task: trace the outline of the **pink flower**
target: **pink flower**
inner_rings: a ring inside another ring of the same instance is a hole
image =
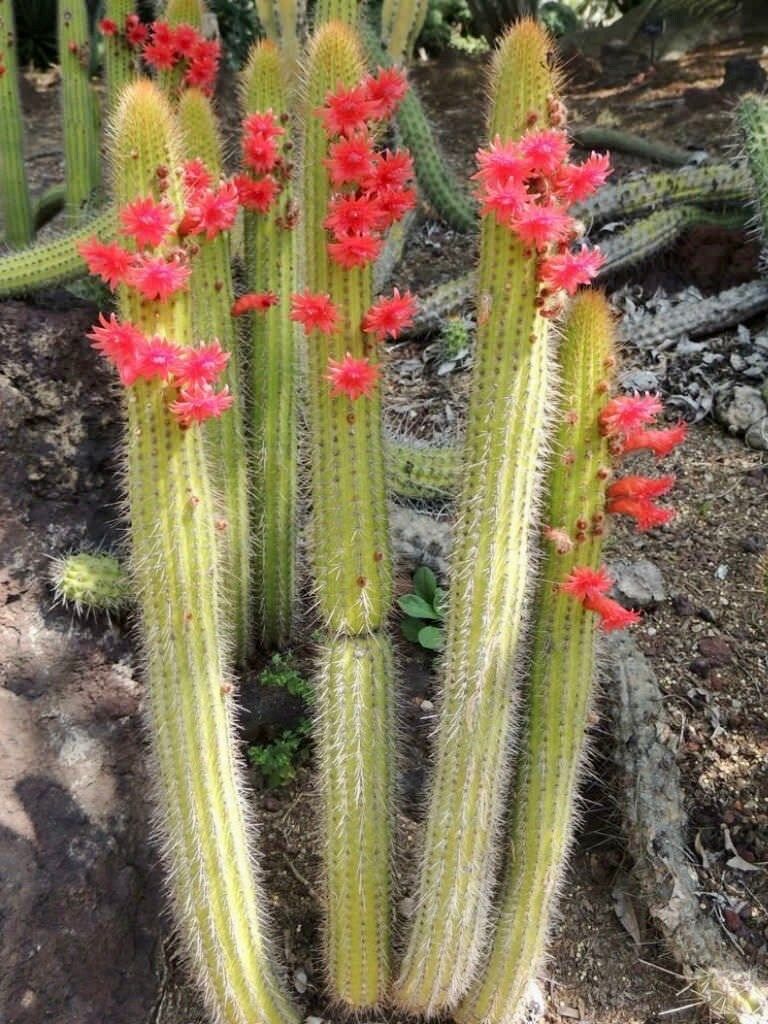
[[[329,360],[328,367],[328,373],[324,378],[332,383],[331,395],[336,396],[344,395],[352,400],[356,400],[363,396],[370,397],[375,389],[379,375],[378,367],[372,364],[366,359],[354,358],[348,352],[341,361]]]
[[[524,245],[544,249],[551,244],[565,240],[572,231],[573,221],[563,210],[552,204],[528,204],[512,219],[511,226]]]
[[[637,475],[631,475],[618,479],[609,485],[607,492],[609,499],[624,498],[640,498],[651,499],[659,497],[667,493],[674,485],[676,477],[671,474],[657,478],[653,478]]]
[[[609,401],[600,414],[600,423],[603,433],[609,436],[627,434],[637,430],[652,421],[662,410],[662,405],[657,395],[645,394],[643,395],[620,396]]]
[[[363,179],[362,183],[364,188],[369,191],[378,192],[382,190],[401,188],[414,177],[413,162],[410,153],[406,150],[400,149],[393,152],[388,150],[373,155],[373,168]]]
[[[533,172],[531,160],[521,152],[519,142],[510,140],[503,143],[498,133],[487,150],[479,149],[476,156],[479,169],[474,177],[481,180],[484,184],[498,189],[510,185],[523,186]]]
[[[265,173],[271,171],[276,165],[278,158],[278,149],[273,136],[263,132],[249,132],[243,136],[242,145],[244,163],[250,168],[258,173]]]
[[[119,215],[123,233],[133,238],[138,246],[159,246],[171,231],[176,218],[174,209],[168,203],[158,203],[150,196],[139,198],[121,208]]]
[[[260,293],[248,293],[241,296],[234,302],[230,312],[233,317],[241,316],[250,311],[260,312],[264,312],[278,303],[279,299],[275,293],[269,292],[264,292]]]
[[[187,287],[191,269],[180,255],[169,259],[162,256],[151,256],[142,253],[136,254],[126,277],[126,283],[135,288],[148,300],[164,301],[177,292],[183,290]]]
[[[498,222],[509,227],[514,226],[516,218],[524,213],[528,208],[531,197],[523,185],[511,179],[507,182],[502,184],[496,183],[489,183],[479,190],[482,214],[493,214]]]
[[[192,54],[196,45],[200,39],[199,34],[195,28],[188,24],[182,23],[176,25],[171,28],[171,36],[174,47],[177,53],[184,58],[189,58]]]
[[[378,193],[376,198],[379,217],[379,226],[383,229],[402,219],[404,215],[416,205],[417,194],[413,188],[389,188],[383,189]]]
[[[336,330],[340,322],[339,310],[333,302],[328,294],[323,294],[304,292],[292,296],[291,319],[296,322],[301,323],[307,335],[315,330],[325,334],[331,334]]]
[[[330,202],[328,215],[323,223],[325,227],[337,234],[345,234],[351,232],[369,231],[377,227],[382,217],[376,200],[366,193],[360,196],[340,194],[333,197]]]
[[[99,21],[98,25],[100,32],[105,36],[116,36],[119,30],[117,23],[108,18],[103,18]]]
[[[178,346],[161,337],[145,338],[137,349],[132,365],[134,380],[138,378],[167,380],[173,372],[183,350]]]
[[[210,96],[218,70],[220,55],[220,43],[216,40],[208,40],[199,37],[189,56],[189,63],[184,78],[185,85],[198,87]]]
[[[203,234],[210,240],[223,231],[230,230],[236,218],[239,200],[237,186],[232,182],[225,182],[216,189],[201,189],[196,192],[189,205],[179,229],[179,235],[194,234]]]
[[[576,252],[567,252],[547,258],[541,265],[539,279],[542,284],[553,291],[564,290],[570,295],[574,294],[581,285],[586,285],[593,279],[604,262],[604,256],[598,248],[589,249],[585,246]]]
[[[657,458],[665,457],[684,441],[687,435],[687,426],[683,421],[671,427],[659,429],[641,429],[626,434],[621,443],[621,454],[638,450],[647,449],[652,451]]]
[[[375,76],[368,76],[363,83],[363,87],[371,108],[371,117],[381,120],[391,117],[394,113],[408,90],[408,84],[405,74],[398,68],[379,68]]]
[[[210,188],[213,183],[213,176],[203,161],[199,159],[187,160],[183,165],[183,180],[185,188],[191,192],[195,192],[202,189]]]
[[[367,265],[378,257],[382,244],[381,239],[369,233],[351,233],[338,237],[336,241],[328,244],[327,249],[332,259],[346,269]]]
[[[176,52],[172,42],[167,42],[159,41],[153,36],[153,40],[145,44],[142,52],[145,61],[153,68],[158,71],[165,70],[172,70],[177,61]]]
[[[346,183],[359,184],[373,173],[376,165],[374,152],[369,139],[367,135],[360,135],[349,138],[344,138],[330,146],[330,157],[323,162],[330,172],[331,181],[335,185],[340,185]]]
[[[221,416],[223,412],[230,408],[234,400],[227,387],[217,392],[208,384],[203,383],[190,385],[181,389],[177,400],[169,404],[169,409],[183,428],[188,428],[194,423],[201,423],[208,419]]]
[[[117,365],[127,362],[133,361],[138,350],[145,340],[143,332],[129,321],[119,321],[113,312],[107,320],[103,313],[99,313],[99,322],[86,337],[92,342],[92,347],[101,353]]]
[[[182,387],[186,387],[197,384],[214,382],[227,366],[230,358],[230,353],[222,350],[217,339],[209,345],[198,348],[187,348],[181,349],[172,368],[173,375]]]
[[[592,152],[584,163],[575,165],[571,164],[564,164],[557,173],[555,181],[555,186],[558,196],[567,204],[582,201],[591,195],[604,184],[611,172],[609,155]]]
[[[586,610],[593,611],[601,616],[601,628],[606,631],[624,628],[640,621],[638,613],[625,609],[617,602],[606,596],[613,583],[604,566],[596,570],[586,566],[576,566],[560,586],[560,591],[571,596],[580,601]]]
[[[237,190],[239,203],[246,209],[261,213],[267,213],[280,192],[280,187],[275,179],[270,175],[257,179],[252,178],[245,175],[239,175],[232,179]]]
[[[133,254],[116,244],[100,242],[97,238],[92,238],[85,241],[78,243],[77,247],[80,254],[85,261],[91,274],[98,276],[113,290],[119,285],[126,282],[129,269],[134,258]]]
[[[253,113],[246,116],[243,121],[243,134],[257,134],[274,139],[284,134],[285,130],[280,124],[272,110],[268,109],[267,111]]]
[[[340,86],[335,92],[327,94],[324,106],[315,112],[322,119],[327,135],[342,135],[349,136],[365,130],[368,121],[373,117],[374,106],[364,85],[359,85],[348,89]]]
[[[125,29],[126,38],[129,44],[135,47],[140,47],[146,40],[148,33],[148,29],[146,25],[142,23],[137,14],[130,14],[126,16]]]
[[[389,337],[394,339],[406,328],[412,325],[416,307],[416,301],[413,295],[408,291],[401,295],[396,287],[391,298],[381,298],[368,311],[362,321],[362,330],[366,333],[372,333],[380,340]]]
[[[522,157],[529,162],[532,173],[547,176],[554,175],[567,157],[570,147],[565,131],[554,129],[528,131],[519,141],[519,151]]]

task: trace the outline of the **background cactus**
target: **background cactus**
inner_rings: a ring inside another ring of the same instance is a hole
[[[458,489],[461,463],[461,452],[458,447],[437,447],[410,443],[387,437],[385,451],[388,488],[396,495],[403,498],[432,500],[437,499],[450,500],[454,498]]]
[[[768,104],[763,96],[750,95],[743,98],[736,109],[736,121],[743,143],[752,186],[751,190],[754,208],[754,219],[757,225],[763,250],[763,259],[768,248]]]
[[[134,12],[134,0],[106,0],[104,7],[104,19],[101,24],[104,51],[104,76],[107,93],[106,107],[109,112],[114,110],[122,89],[135,77],[136,71],[134,54],[125,36],[124,31],[127,17]]]
[[[0,6],[0,199],[2,203],[5,240],[8,246],[15,248],[28,244],[33,236],[32,208],[24,163],[23,145],[24,141],[19,87],[16,32],[12,0],[4,0]]]
[[[429,8],[429,0],[383,0],[381,11],[381,24],[382,36],[391,59],[397,63],[410,59],[417,39],[423,27]]]
[[[53,560],[50,576],[56,601],[65,606],[71,606],[78,615],[102,611],[108,615],[118,613],[127,607],[132,597],[129,577],[117,558],[104,552],[89,552],[81,551]]]
[[[86,0],[58,0],[58,43],[61,74],[61,95],[65,169],[66,203],[67,214],[73,221],[81,221],[101,183],[101,169],[99,111],[89,77],[90,55],[90,38]]]

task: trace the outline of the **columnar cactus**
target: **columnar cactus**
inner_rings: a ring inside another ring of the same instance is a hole
[[[170,108],[155,86],[145,80],[129,86],[122,96],[112,130],[115,152],[113,174],[123,245],[90,242],[82,248],[92,270],[117,287],[119,316],[103,317],[91,336],[96,346],[116,365],[127,391],[126,468],[134,588],[140,607],[158,820],[182,944],[214,1018],[227,1024],[284,1024],[298,1019],[277,978],[272,946],[268,938],[261,880],[254,870],[240,770],[235,753],[231,700],[233,685],[226,670],[218,523],[204,451],[204,420],[223,413],[232,402],[225,389],[216,392],[212,382],[227,361],[217,347],[193,347],[187,286],[194,249],[187,240],[189,209],[183,209],[180,148]]]
[[[255,45],[244,73],[242,99],[246,116],[243,141],[245,172],[238,180],[244,207],[245,270],[247,294],[238,300],[236,312],[249,316],[249,348],[251,355],[251,458],[253,525],[253,586],[255,593],[257,631],[265,647],[283,647],[290,638],[294,613],[296,582],[297,459],[298,455],[297,420],[298,343],[297,325],[291,318],[291,296],[297,288],[297,210],[291,179],[292,151],[284,69],[279,48],[269,40]],[[249,139],[266,123],[275,133],[274,162],[267,172],[262,155],[252,153]]]
[[[429,8],[429,0],[384,0],[381,12],[381,21],[382,35],[391,59],[397,63],[410,58],[416,41],[423,27]]]
[[[535,544],[533,527],[543,464],[554,372],[550,352],[548,320],[560,310],[562,294],[589,280],[600,264],[599,254],[566,250],[576,227],[565,211],[569,202],[599,186],[607,172],[607,162],[595,156],[578,168],[564,162],[568,150],[554,72],[550,71],[551,41],[534,21],[521,21],[502,39],[494,58],[491,80],[490,148],[479,155],[483,212],[478,290],[477,342],[452,559],[453,596],[447,615],[435,764],[414,918],[397,988],[397,1001],[411,1011],[433,1013],[454,1006],[471,982],[481,956],[487,928],[498,832],[503,811],[509,747],[514,729],[517,672]]]
[[[24,164],[23,143],[23,128],[19,89],[16,33],[12,0],[1,0],[0,5],[0,198],[2,202],[5,241],[10,247],[15,248],[28,244],[33,236],[32,209]]]
[[[125,34],[126,25],[134,10],[134,0],[106,0],[104,8],[104,16],[100,21],[98,27],[103,38],[104,54],[104,75],[107,93],[107,110],[111,112],[115,109],[121,91],[135,76],[136,72],[134,51]]]
[[[461,465],[461,451],[456,447],[437,447],[423,446],[387,438],[385,446],[385,456],[387,472],[387,484],[392,493],[404,498],[433,500],[438,499],[448,500],[454,498],[458,489]]]
[[[764,252],[768,249],[768,104],[763,96],[749,95],[741,100],[736,111],[737,123],[744,146],[751,182],[751,192],[753,199],[755,219],[759,229],[761,242]]]
[[[80,220],[101,184],[101,164],[99,118],[98,108],[89,77],[90,55],[90,38],[86,0],[58,0],[58,44],[61,73],[61,95],[65,166],[66,210],[71,219]]]

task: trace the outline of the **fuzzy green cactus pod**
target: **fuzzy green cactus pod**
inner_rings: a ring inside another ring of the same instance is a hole
[[[17,248],[28,244],[33,236],[32,209],[24,164],[23,141],[23,127],[19,88],[16,32],[12,0],[1,0],[0,5],[0,201],[2,205],[5,241],[10,248]]]
[[[265,647],[283,647],[292,633],[296,594],[296,541],[298,444],[297,421],[298,340],[297,326],[291,319],[291,297],[297,286],[297,243],[296,204],[291,172],[292,150],[285,71],[279,48],[268,39],[253,46],[243,78],[242,99],[245,116],[269,112],[281,123],[279,176],[282,190],[267,210],[245,209],[244,214],[245,269],[247,294],[263,298],[266,307],[247,313],[251,360],[251,452],[253,535],[253,581],[257,632]]]
[[[598,292],[584,292],[573,301],[560,348],[561,393],[544,505],[545,548],[532,623],[533,646],[512,802],[512,819],[501,911],[490,951],[477,979],[455,1013],[460,1021],[508,1022],[524,1018],[526,993],[543,956],[551,912],[573,828],[575,794],[582,759],[594,673],[596,616],[561,588],[577,565],[596,571],[600,568],[610,461],[607,440],[601,432],[599,417],[608,400],[613,367],[612,316],[606,299]]]
[[[125,89],[112,125],[115,201],[123,214],[138,197],[153,198],[157,205],[142,213],[133,230],[137,241],[152,227],[160,241],[130,259],[132,269],[118,286],[118,322],[103,319],[92,335],[98,345],[119,367],[126,390],[126,474],[134,588],[140,609],[157,819],[182,948],[214,1019],[227,1024],[284,1024],[298,1019],[278,979],[266,918],[267,903],[254,862],[234,733],[231,680],[226,669],[227,632],[223,620],[219,524],[204,449],[205,415],[225,409],[226,392],[215,396],[205,385],[183,384],[167,368],[186,374],[194,366],[189,296],[185,287],[193,252],[179,247],[178,232],[167,235],[168,217],[182,218],[181,145],[171,110],[156,85],[142,80]],[[118,273],[127,259],[112,249],[89,246],[89,259]]]
[[[90,38],[86,0],[58,0],[58,44],[61,73],[61,96],[65,167],[66,207],[69,217],[75,221],[81,220],[101,185],[101,165],[99,115],[96,99],[89,77],[90,55]]]
[[[108,615],[117,614],[126,608],[132,600],[132,596],[129,576],[117,558],[104,552],[92,552],[80,551],[53,560],[50,575],[56,602],[73,609],[77,615],[102,612]]]

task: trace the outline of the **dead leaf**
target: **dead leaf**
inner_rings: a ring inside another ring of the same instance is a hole
[[[632,900],[628,894],[629,879],[625,872],[618,872],[612,891],[612,897],[616,915],[620,923],[632,938],[636,946],[641,946],[641,930]]]

